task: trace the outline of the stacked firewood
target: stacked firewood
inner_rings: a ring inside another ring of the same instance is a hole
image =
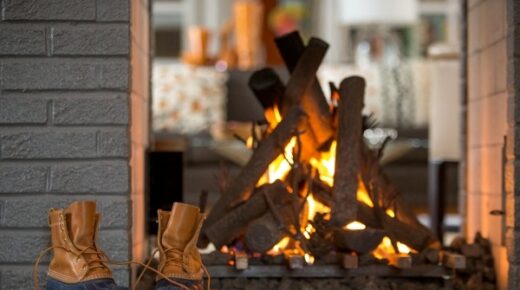
[[[291,237],[305,252],[317,257],[325,256],[333,251],[358,255],[368,254],[380,243],[384,236],[390,238],[397,253],[397,242],[403,243],[418,252],[440,245],[433,234],[419,222],[413,212],[383,172],[379,164],[381,149],[368,148],[363,139],[363,129],[369,124],[362,114],[364,100],[365,80],[357,76],[347,77],[337,87],[331,84],[332,102],[328,103],[315,75],[328,49],[328,44],[314,37],[305,45],[298,32],[293,32],[276,39],[277,46],[291,76],[285,86],[274,70],[267,68],[254,72],[248,84],[264,108],[270,125],[274,115],[279,114],[282,120],[274,127],[267,126],[261,137],[253,134],[255,147],[251,158],[238,175],[222,189],[221,196],[210,211],[202,232],[204,241],[213,243],[217,249],[239,243],[244,250],[257,253],[265,253],[284,237]],[[284,179],[258,186],[259,181],[275,158],[285,153],[284,149],[290,141],[297,139],[292,156],[290,172]],[[310,164],[312,158],[329,149],[333,141],[337,143],[332,187],[323,182]],[[318,215],[312,221],[308,221],[305,214],[307,197],[312,193],[314,198],[331,209],[330,216]],[[364,186],[373,204],[369,206],[357,200],[357,193],[360,186]],[[345,225],[355,221],[365,224],[366,229],[359,231],[346,230]],[[308,223],[316,230],[310,236],[303,233]]]

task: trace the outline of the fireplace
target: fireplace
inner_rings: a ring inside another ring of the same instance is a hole
[[[481,285],[487,289],[495,289],[494,264],[489,241],[478,234],[469,243],[460,237],[445,247],[428,228],[421,224],[399,191],[387,177],[379,161],[383,149],[390,138],[384,138],[377,144],[368,145],[363,136],[363,132],[376,126],[377,122],[372,116],[362,116],[366,80],[357,76],[349,76],[339,84],[330,83],[331,94],[329,103],[315,76],[317,70],[328,48],[328,43],[314,37],[305,45],[298,31],[276,38],[276,45],[291,75],[285,85],[274,70],[266,68],[255,71],[249,79],[249,86],[264,108],[266,123],[254,123],[250,137],[244,141],[253,152],[249,161],[234,178],[221,174],[219,179],[221,191],[219,200],[213,204],[202,230],[199,247],[206,248],[203,260],[214,282],[224,288],[243,279],[260,287],[294,287],[303,280],[312,285],[323,283],[355,284],[371,283],[383,287],[397,283],[410,283],[411,287],[459,287],[456,289],[471,289],[471,285]],[[207,208],[205,197],[201,197],[201,208]]]

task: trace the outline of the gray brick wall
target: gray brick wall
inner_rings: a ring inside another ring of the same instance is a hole
[[[130,0],[2,0],[0,6],[0,289],[32,289],[32,264],[39,251],[46,248],[50,242],[47,218],[49,208],[67,206],[70,202],[80,199],[96,199],[102,218],[99,240],[101,246],[113,260],[127,260],[131,254],[130,156],[129,109],[130,73]],[[129,280],[128,269],[115,267],[114,274],[119,283],[127,285]],[[40,276],[43,284],[48,256],[40,267]]]

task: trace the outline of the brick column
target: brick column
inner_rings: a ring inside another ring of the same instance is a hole
[[[507,27],[508,31],[507,38],[507,57],[508,61],[507,66],[508,75],[507,80],[507,102],[508,106],[507,119],[508,126],[506,154],[507,159],[505,177],[506,203],[506,242],[508,251],[509,271],[509,289],[520,289],[520,222],[520,185],[520,165],[519,161],[520,155],[520,141],[518,133],[520,129],[520,112],[517,105],[520,104],[520,3],[515,0],[507,0]]]
[[[98,201],[98,209],[102,214],[101,230],[99,235],[100,245],[113,260],[125,260],[131,257],[130,157],[129,110],[130,74],[130,4],[128,0],[2,0],[0,4],[1,15],[0,22],[0,289],[32,289],[31,267],[36,255],[49,244],[47,212],[50,207],[64,207],[73,200],[94,199]],[[115,276],[120,283],[128,284],[128,270],[116,267]],[[42,274],[46,268],[45,261],[41,268]]]
[[[478,229],[491,239],[495,258],[500,289],[520,289],[520,229],[518,221],[520,219],[519,174],[520,140],[517,135],[520,127],[520,111],[516,108],[520,97],[520,2],[513,0],[467,0],[468,17],[467,74],[468,87],[467,112],[467,211],[466,215],[467,223],[466,232],[470,238]],[[490,215],[489,210],[500,209],[505,211],[505,218]]]

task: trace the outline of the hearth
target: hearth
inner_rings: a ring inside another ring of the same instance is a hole
[[[431,231],[420,223],[397,189],[392,185],[378,162],[387,139],[377,146],[369,145],[364,141],[363,130],[377,126],[372,116],[362,116],[366,80],[357,76],[346,77],[338,86],[330,84],[331,94],[329,103],[315,76],[328,48],[328,43],[312,37],[306,46],[297,31],[276,39],[277,47],[291,75],[286,85],[273,70],[268,67],[257,71],[250,77],[249,86],[264,108],[266,124],[253,124],[251,136],[245,143],[253,149],[252,157],[235,179],[223,175],[221,179],[221,197],[213,206],[204,225],[199,246],[206,247],[211,243],[217,250],[203,256],[204,262],[214,280],[233,284],[236,279],[247,279],[260,283],[258,278],[292,284],[291,279],[327,279],[341,284],[345,281],[358,281],[367,277],[381,281],[405,279],[410,283],[417,279],[417,285],[435,284],[440,287],[453,287],[461,289],[476,281],[483,285],[492,285],[495,278],[488,273],[494,271],[488,242],[478,235],[474,244],[468,245],[463,242],[444,248]]]

